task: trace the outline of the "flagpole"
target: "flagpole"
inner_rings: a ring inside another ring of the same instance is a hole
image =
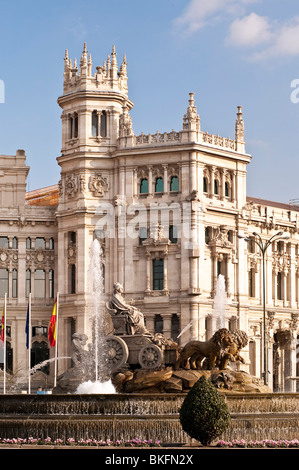
[[[3,338],[4,338],[3,342],[4,358],[4,388],[3,390],[5,395],[6,393],[6,317],[7,299],[7,293],[5,293],[4,306],[4,323],[3,327],[4,329],[3,334],[4,332]]]
[[[55,349],[55,360],[54,379],[54,387],[56,387],[57,383],[57,360],[58,342],[58,324],[59,318],[58,320],[59,308],[59,293],[57,293],[56,302],[57,300],[56,307],[56,330]]]
[[[31,371],[30,373],[31,367],[31,344],[32,338],[31,340],[32,335],[31,322],[31,293],[29,293],[28,317],[28,369],[28,394],[32,393],[31,392]]]

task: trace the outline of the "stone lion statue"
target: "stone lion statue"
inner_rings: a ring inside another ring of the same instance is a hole
[[[209,362],[209,369],[215,369],[217,358],[222,356],[227,348],[233,344],[233,338],[228,329],[223,328],[216,331],[214,335],[207,341],[190,341],[181,350],[179,358],[175,365],[175,369],[183,368],[187,368],[189,363],[191,369],[195,370],[201,368],[201,363],[204,358],[207,358]]]
[[[243,363],[245,362],[243,358],[239,355],[240,350],[245,347],[248,343],[248,336],[245,331],[240,330],[236,330],[230,333],[233,339],[233,343],[227,347],[220,357],[217,358],[216,363],[220,370],[224,370],[227,369],[228,363],[230,361],[232,362],[239,361]]]

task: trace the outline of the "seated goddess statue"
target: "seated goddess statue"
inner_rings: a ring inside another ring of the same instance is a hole
[[[141,311],[137,308],[127,303],[126,302],[123,295],[123,286],[118,282],[113,285],[113,294],[111,299],[109,303],[111,308],[116,310],[116,314],[121,314],[125,315],[128,321],[128,333],[131,334],[149,334],[149,333],[145,326],[144,321],[144,317]]]

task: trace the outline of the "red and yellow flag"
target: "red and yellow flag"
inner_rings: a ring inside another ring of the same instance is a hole
[[[1,325],[1,340],[3,344],[4,341],[4,336],[5,320],[5,305],[3,308],[2,318]]]
[[[48,336],[50,342],[50,346],[53,347],[55,346],[56,342],[56,334],[57,314],[57,297],[56,299],[53,308],[52,315],[50,320]]]

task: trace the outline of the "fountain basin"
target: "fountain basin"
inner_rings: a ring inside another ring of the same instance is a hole
[[[136,438],[145,439],[158,439],[164,444],[189,444],[193,442],[180,426],[179,411],[186,394],[136,394],[94,395],[4,395],[0,397],[0,438],[32,437],[37,438],[66,439],[71,437],[78,440],[87,438],[101,440],[128,440]],[[223,394],[231,414],[231,425],[221,438],[228,440],[238,439],[253,440],[273,439],[273,440],[298,438],[299,420],[299,394],[288,393],[280,394]]]

